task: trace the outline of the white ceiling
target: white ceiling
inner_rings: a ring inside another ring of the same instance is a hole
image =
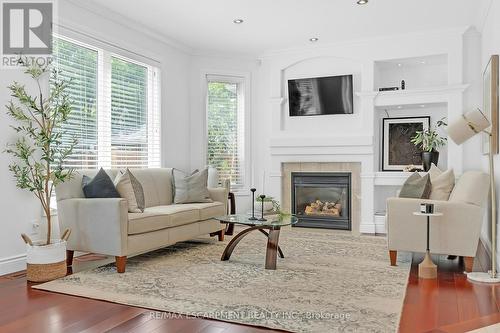
[[[312,37],[319,37],[315,45],[387,35],[429,30],[463,27],[471,25],[480,25],[486,15],[491,0],[371,0],[365,5],[357,5],[355,0],[113,0],[99,0],[99,4],[132,20],[164,36],[175,40],[198,52],[237,53],[257,55],[267,51],[308,46],[313,44],[307,40]],[[232,22],[236,17],[246,20],[243,24],[237,25]]]

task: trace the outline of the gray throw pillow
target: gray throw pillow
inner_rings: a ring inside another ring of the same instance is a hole
[[[201,203],[212,202],[207,186],[208,174],[208,169],[204,169],[193,173],[191,175],[187,175],[183,172],[173,168],[174,202],[175,204],[192,203]]]
[[[418,172],[415,172],[406,180],[400,192],[399,197],[404,198],[413,198],[428,199],[430,194],[431,188],[431,183],[429,173],[422,177]]]
[[[121,197],[115,187],[114,183],[106,172],[102,167],[93,179],[85,175],[83,176],[82,181],[82,187],[84,194],[86,198],[119,198]]]

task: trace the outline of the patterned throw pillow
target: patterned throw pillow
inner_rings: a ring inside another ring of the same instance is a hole
[[[418,172],[414,172],[405,182],[400,192],[399,197],[406,198],[413,198],[428,199],[430,194],[431,188],[431,184],[430,177],[427,173],[423,178]]]
[[[174,202],[175,204],[190,203],[201,203],[212,202],[207,186],[208,174],[208,169],[206,168],[202,170],[194,172],[190,175],[187,175],[183,172],[173,168]]]
[[[119,198],[121,197],[111,179],[102,167],[93,179],[85,175],[83,176],[82,181],[82,187],[84,194],[86,198]]]
[[[121,197],[126,199],[128,203],[128,211],[132,213],[140,213],[144,212],[145,205],[145,201],[143,187],[133,174],[132,174],[128,168],[124,171],[120,171],[115,179],[114,184]]]

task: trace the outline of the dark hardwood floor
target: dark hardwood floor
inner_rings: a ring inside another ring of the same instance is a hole
[[[0,332],[123,332],[231,333],[276,332],[271,330],[199,318],[193,318],[84,298],[34,290],[26,280],[24,271],[6,276],[0,277]],[[500,322],[500,287],[469,283],[463,273],[463,266],[458,259],[450,261],[444,256],[435,256],[434,260],[438,265],[438,278],[434,280],[418,279],[418,264],[422,259],[423,255],[414,255],[412,267],[401,317],[400,332],[464,332]],[[88,255],[75,259],[75,271],[99,265],[111,260],[95,255]],[[475,269],[482,269],[487,262],[479,254],[475,264]]]
[[[495,324],[500,322],[500,285],[494,285],[471,283],[467,280],[462,262],[458,259],[448,260],[446,256],[433,256],[433,260],[438,266],[438,279],[418,279],[418,264],[423,260],[423,254],[413,254],[413,261],[400,322],[400,333],[429,332],[465,332],[475,329]],[[474,271],[486,271],[488,261],[484,254],[484,249],[480,248],[474,264]]]

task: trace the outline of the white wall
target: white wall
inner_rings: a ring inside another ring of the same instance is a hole
[[[154,38],[133,28],[133,24],[127,24],[127,20],[121,20],[122,24],[116,23],[120,20],[112,13],[99,9],[95,12],[79,7],[68,1],[60,1],[57,18],[61,25],[133,52],[144,55],[159,61],[162,74],[162,89],[161,93],[162,109],[162,165],[183,168],[189,168],[190,162],[189,152],[190,148],[189,107],[189,74],[190,56],[186,51],[169,45],[164,41]],[[0,209],[3,213],[0,237],[0,275],[25,268],[24,256],[25,250],[24,244],[20,237],[20,233],[30,233],[32,220],[40,220],[41,209],[31,195],[15,188],[15,184],[7,168],[9,161],[5,154],[0,154],[0,178],[2,186],[0,197]],[[10,99],[6,86],[15,80],[22,82],[30,82],[19,70],[0,70],[0,104],[2,108],[0,115],[0,146],[2,151],[6,143],[14,138],[12,131],[8,126],[9,120],[2,107]]]
[[[491,5],[490,10],[486,19],[482,30],[481,59],[481,67],[478,72],[481,74],[488,62],[491,55],[496,54],[500,54],[500,2],[496,1],[491,1]],[[470,162],[472,167],[476,168],[479,166],[486,172],[488,172],[487,157],[480,154],[480,149],[481,145],[479,136],[478,136],[467,143],[468,161],[480,161],[480,163],[476,162]],[[500,155],[496,155],[495,159],[496,173],[495,171],[497,193],[500,193]],[[491,230],[489,227],[489,219],[487,224],[485,223],[482,234],[483,238],[489,242],[491,241]],[[481,77],[479,76],[476,80],[477,84],[476,89],[480,90],[482,86]],[[497,244],[497,253],[500,253],[500,244]],[[497,228],[498,233],[496,238],[500,237],[500,232]],[[497,262],[500,258],[500,254],[497,254]],[[479,96],[479,102],[481,99]]]
[[[36,220],[40,220],[42,210],[31,194],[17,189],[13,178],[8,170],[8,165],[12,161],[9,155],[2,153],[0,155],[0,182],[3,188],[0,194],[0,209],[3,213],[0,236],[0,275],[21,269],[23,269],[24,251],[25,253],[24,243],[21,239],[20,234],[25,233],[30,234],[31,230],[31,223]],[[10,99],[10,95],[6,87],[15,80],[22,83],[26,84],[29,89],[35,88],[31,82],[25,80],[25,76],[21,70],[0,70],[0,104],[2,108],[0,115],[0,150],[3,151],[7,142],[15,141],[16,137],[12,130],[9,126],[13,124],[7,115],[3,107]]]
[[[344,115],[317,117],[307,117],[291,119],[288,115],[286,84],[288,78],[350,74],[354,74],[355,91],[372,91],[375,84],[375,62],[380,60],[419,57],[439,54],[445,55],[448,65],[447,70],[440,66],[436,80],[430,80],[429,85],[458,84],[463,83],[463,30],[454,30],[415,34],[403,36],[391,36],[356,42],[275,52],[263,55],[260,65],[252,59],[241,59],[212,56],[193,56],[190,73],[191,127],[191,169],[205,165],[205,95],[203,74],[211,72],[215,74],[250,73],[252,82],[251,99],[251,155],[246,157],[252,161],[252,185],[262,187],[262,175],[266,173],[266,193],[280,197],[280,187],[271,185],[280,181],[277,170],[271,170],[271,143],[278,138],[282,142],[300,142],[300,138],[323,138],[332,140],[350,137],[365,142],[362,138],[368,138],[368,144],[372,143],[375,128],[374,123],[379,115],[367,98],[355,96],[355,109],[353,115]],[[435,114],[434,121],[446,113],[443,106],[437,106],[425,111]],[[249,203],[249,197],[238,197],[238,211],[247,210]],[[363,170],[365,179],[373,177],[375,162],[368,162],[371,166]],[[436,66],[431,64],[425,74],[436,71]],[[442,157],[442,164],[447,165],[446,157]],[[424,111],[416,110],[416,115]]]

